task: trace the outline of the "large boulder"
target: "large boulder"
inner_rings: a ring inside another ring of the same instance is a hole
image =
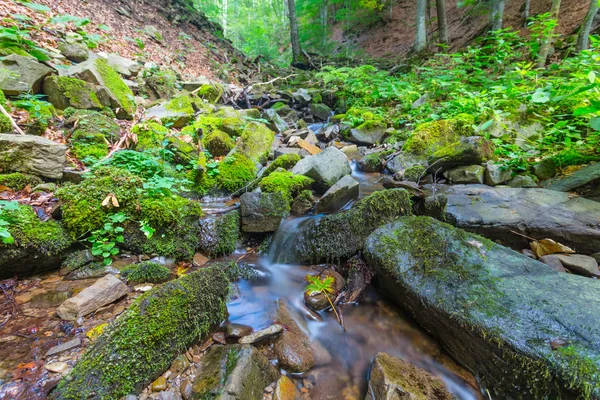
[[[28,135],[0,134],[0,168],[4,171],[14,171],[32,174],[53,179],[61,179],[65,165],[66,159],[66,146],[38,136]]]
[[[68,69],[66,75],[77,78],[100,87],[98,94],[100,99],[114,110],[119,118],[132,119],[136,110],[136,106],[133,93],[123,80],[118,72],[108,65],[107,60],[100,58],[93,58]]]
[[[350,130],[349,137],[349,141],[362,145],[373,145],[382,141],[386,134],[387,125],[385,123],[376,121],[367,121],[355,128]]]
[[[51,74],[53,70],[45,65],[38,62],[35,58],[12,54],[0,59],[0,88],[7,96],[15,96],[25,93],[39,93],[41,89],[42,83],[45,77]]]
[[[379,274],[379,282],[383,291],[412,314],[419,324],[436,337],[455,359],[475,373],[494,398],[553,398],[557,399],[600,398],[600,319],[596,318],[600,305],[600,287],[595,280],[554,271],[546,265],[477,235],[471,234],[428,217],[404,217],[373,232],[365,242],[364,254],[367,261]]]
[[[461,137],[472,136],[474,132],[473,126],[474,122],[473,116],[466,114],[458,114],[455,118],[444,120],[433,121],[421,124],[412,132],[402,147],[403,151],[414,154],[430,156],[439,150],[459,142]]]
[[[224,319],[225,303],[228,292],[229,280],[219,264],[192,273],[176,280],[158,286],[134,300],[126,312],[104,329],[103,333],[90,345],[68,376],[61,380],[52,395],[55,400],[90,398],[106,398],[117,399],[130,394],[138,393],[170,367],[173,360],[199,338],[206,334],[213,325],[220,323]]]
[[[232,151],[236,153],[240,153],[256,163],[264,164],[267,160],[273,143],[275,138],[274,132],[270,130],[267,126],[259,122],[250,122],[244,129],[241,134],[240,138]]]
[[[376,192],[358,202],[349,210],[324,216],[307,219],[298,224],[282,224],[274,240],[278,241],[280,252],[274,255],[274,260],[280,262],[308,262],[335,261],[352,256],[362,248],[365,238],[376,228],[401,216],[411,215],[412,210],[409,192],[403,189],[390,189]]]
[[[240,198],[240,205],[242,228],[243,232],[253,233],[272,232],[276,231],[283,218],[287,217],[290,212],[290,205],[287,199],[280,193],[267,193],[251,192],[243,194]]]
[[[62,110],[71,107],[78,109],[88,109],[97,110],[103,107],[96,94],[95,89],[92,85],[82,80],[75,78],[63,76],[55,76],[50,76],[45,79],[43,88],[44,92],[48,97],[48,101],[55,107]]]
[[[212,216],[205,217],[199,221],[199,249],[211,257],[227,256],[231,254],[235,249],[240,236],[240,215],[239,211],[235,210],[216,217]]]
[[[431,170],[435,170],[439,169],[446,170],[462,166],[477,165],[481,164],[491,159],[493,155],[493,144],[488,140],[479,136],[473,136],[471,137],[461,137],[457,143],[453,143],[437,150],[430,156],[428,162]]]
[[[197,375],[192,387],[193,398],[198,399],[231,400],[259,400],[263,398],[264,389],[278,378],[279,374],[277,370],[264,355],[259,352],[255,347],[248,345],[231,345],[229,346],[213,346],[202,358],[196,373]]]
[[[454,400],[455,398],[446,388],[443,381],[439,378],[420,368],[401,359],[392,356],[386,353],[378,353],[373,361],[369,375],[369,391],[364,400],[384,400],[417,399]]]
[[[459,227],[485,236],[517,249],[528,248],[530,240],[513,232],[538,239],[549,238],[575,249],[579,253],[590,254],[597,252],[600,247],[600,203],[582,198],[574,198],[567,193],[541,189],[507,188],[493,188],[481,185],[459,185],[451,186],[437,185],[436,193],[445,195],[447,202],[443,217],[447,221]]]
[[[600,163],[596,163],[581,169],[567,176],[561,177],[544,182],[544,187],[548,189],[563,192],[567,192],[574,191],[586,198],[600,202]]]
[[[315,189],[323,193],[327,191],[332,186],[345,175],[349,175],[352,171],[346,155],[342,152],[334,147],[329,147],[318,154],[304,158],[297,163],[292,170],[292,173],[307,176],[315,180]]]

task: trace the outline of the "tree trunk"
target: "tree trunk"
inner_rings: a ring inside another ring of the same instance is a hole
[[[492,6],[492,11],[490,16],[491,30],[496,31],[501,30],[503,26],[503,17],[505,5],[505,0],[494,0]]]
[[[528,21],[530,14],[530,6],[531,0],[525,0],[525,2],[523,16],[524,21],[523,24],[524,27],[527,27]]]
[[[293,56],[292,64],[291,65],[298,68],[305,69],[309,67],[308,60],[306,56],[302,51],[299,38],[297,18],[296,15],[295,0],[287,0],[288,7],[288,11],[290,23],[290,28],[291,44]]]
[[[322,45],[326,44],[327,37],[328,17],[328,5],[327,0],[322,0],[322,2],[320,10],[320,15],[322,30]]]
[[[548,32],[546,37],[542,39],[538,56],[537,64],[537,68],[544,68],[546,64],[549,52],[552,45],[554,33],[554,29],[552,29]],[[552,0],[552,6],[550,12],[550,19],[558,21],[559,12],[560,8],[561,0]]]
[[[446,9],[446,5],[445,0],[436,0],[437,14],[439,34],[439,42],[443,44],[448,44],[449,41],[448,36],[448,29]]]
[[[598,0],[591,0],[588,12],[581,27],[578,37],[577,44],[577,52],[578,52],[588,49],[588,44],[590,31],[595,17],[598,12],[599,6]]]
[[[415,48],[416,52],[421,52],[425,50],[427,46],[427,37],[426,20],[427,0],[417,0],[416,28],[416,35]]]

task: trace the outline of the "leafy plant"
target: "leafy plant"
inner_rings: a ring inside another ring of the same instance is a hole
[[[18,211],[18,202],[12,201],[0,200],[0,239],[3,244],[10,244],[14,243],[14,239],[7,227],[10,223],[6,214],[6,212],[14,211]]]
[[[46,61],[50,59],[46,51],[39,46],[31,38],[29,29],[20,28],[17,21],[15,21],[15,26],[0,26],[0,51],[4,49],[5,51],[10,53],[13,52],[18,53],[20,52],[29,54],[40,61]]]
[[[308,285],[306,286],[305,290],[309,295],[318,294],[323,294],[326,298],[331,306],[335,314],[338,321],[343,329],[343,323],[340,317],[334,304],[329,296],[330,294],[334,293],[333,285],[335,281],[332,276],[328,276],[321,278],[317,276],[306,275],[306,280],[308,281]]]
[[[94,256],[101,256],[103,259],[104,265],[111,265],[113,260],[111,258],[119,253],[119,249],[118,244],[123,243],[125,238],[123,237],[124,227],[117,225],[126,221],[127,217],[125,213],[120,212],[107,216],[106,221],[102,229],[97,230],[92,233],[88,240],[92,245],[91,251]]]

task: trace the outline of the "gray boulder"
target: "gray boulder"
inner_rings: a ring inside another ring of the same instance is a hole
[[[556,178],[543,183],[544,187],[550,190],[565,192],[575,191],[582,196],[595,201],[600,201],[600,163],[596,163],[583,168],[567,176]]]
[[[12,54],[0,59],[0,89],[8,96],[16,96],[23,93],[31,93],[35,94],[40,92],[44,78],[52,73],[53,70],[45,65],[40,63],[34,58]]]
[[[29,135],[0,134],[0,168],[4,171],[13,171],[26,173],[54,179],[61,179],[66,160],[66,146],[54,142],[48,139],[42,137]]]
[[[598,266],[598,262],[592,257],[583,255],[575,254],[558,254],[554,256],[556,256],[560,261],[562,265],[570,271],[576,274],[584,276],[593,277],[600,277],[600,271]]]
[[[76,63],[80,63],[88,60],[90,56],[88,48],[84,45],[76,43],[61,43],[58,47],[58,49],[61,53],[63,55],[69,60]]]
[[[485,170],[484,167],[477,165],[472,165],[470,166],[463,166],[452,169],[448,171],[444,172],[444,176],[448,178],[451,182],[459,184],[464,184],[477,183],[482,184],[484,180],[484,174]]]
[[[401,359],[392,356],[386,353],[378,353],[373,361],[369,375],[369,391],[364,400],[384,400],[417,399],[453,400],[456,398],[447,390],[443,381],[439,378],[420,368]]]
[[[313,156],[307,157],[299,161],[292,170],[292,173],[307,176],[315,180],[315,189],[323,194],[340,179],[345,175],[351,174],[352,170],[345,154],[334,147],[329,147],[320,153]]]
[[[389,172],[393,174],[400,173],[403,175],[406,170],[411,167],[417,165],[421,165],[426,166],[428,165],[426,157],[421,156],[410,153],[403,152],[399,154],[393,158],[386,164],[386,168]],[[435,172],[435,169],[431,172]]]
[[[243,194],[240,198],[240,206],[242,227],[242,231],[255,233],[264,232],[272,232],[276,231],[283,218],[287,217],[290,212],[290,206],[287,200],[279,193],[267,193],[252,192]]]
[[[337,211],[349,202],[359,196],[359,182],[354,179],[351,175],[346,175],[330,188],[325,193],[318,202],[316,209],[317,213],[330,212]]]
[[[141,68],[141,65],[135,61],[128,59],[117,54],[109,54],[107,57],[107,61],[108,65],[114,69],[119,73],[125,77],[130,78],[136,76],[139,72]]]
[[[55,108],[63,110],[70,107],[78,109],[98,110],[103,107],[96,93],[96,89],[89,83],[79,79],[63,76],[52,75],[47,77],[44,81],[43,88],[44,93],[48,96],[48,100]]]
[[[512,177],[512,170],[503,166],[502,164],[496,163],[492,161],[488,161],[486,165],[485,172],[484,180],[486,185],[494,186],[502,184],[508,182]]]
[[[506,188],[493,188],[481,185],[456,185],[452,186],[436,185],[436,193],[446,195],[447,204],[442,218],[458,227],[480,234],[517,249],[529,248],[529,240],[512,232],[516,232],[539,239],[549,238],[575,249],[578,253],[591,254],[598,251],[600,247],[600,204],[583,198],[572,198],[569,194],[542,189]]]
[[[279,374],[276,368],[270,363],[268,359],[252,346],[248,345],[232,345],[228,346],[213,346],[202,358],[196,373],[197,375],[192,387],[193,399],[236,400],[259,400],[263,398],[264,389],[278,378]]]
[[[451,356],[477,375],[493,398],[511,399],[530,398],[549,399],[600,398],[600,319],[596,318],[600,305],[600,285],[594,280],[554,271],[544,264],[488,240],[427,217],[404,217],[375,231],[366,240],[364,254],[367,261],[379,274],[379,282],[384,292],[413,315],[419,324],[440,341]]]
[[[349,137],[349,141],[362,145],[373,145],[381,142],[385,138],[387,127],[384,123],[374,123],[368,122],[350,130]]]
[[[528,175],[517,175],[507,182],[507,185],[514,188],[534,188],[538,187],[538,185],[534,179],[534,178]]]
[[[479,136],[473,136],[469,137],[461,137],[458,142],[447,146],[435,151],[429,158],[428,162],[432,169],[439,169],[446,170],[461,166],[465,166],[481,164],[489,160],[493,155],[493,144],[488,140]]]
[[[282,133],[289,129],[288,123],[279,115],[275,109],[268,109],[264,112],[269,122],[269,128],[278,133]]]
[[[323,121],[327,121],[332,114],[332,110],[327,105],[320,103],[313,103],[309,105],[309,111],[313,116],[319,120]]]

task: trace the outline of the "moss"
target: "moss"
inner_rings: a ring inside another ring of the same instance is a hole
[[[299,193],[310,188],[314,181],[308,177],[300,175],[295,175],[288,171],[275,171],[260,181],[259,186],[263,192],[270,193],[281,193],[284,198],[289,202],[291,202],[293,197]]]
[[[298,154],[289,153],[287,154],[283,154],[276,158],[266,169],[263,174],[263,178],[268,176],[278,168],[282,168],[288,170],[294,167],[301,158]]]
[[[264,164],[268,158],[275,136],[274,132],[269,129],[266,125],[258,122],[250,122],[244,129],[238,142],[234,150],[236,152],[242,154],[256,163]]]
[[[200,249],[211,257],[227,256],[231,254],[235,251],[238,242],[240,238],[240,216],[239,211],[233,211],[224,214],[216,219],[207,219],[200,222]]]
[[[62,208],[63,222],[74,238],[79,237],[102,227],[106,216],[115,211],[112,206],[105,207],[101,204],[110,193],[118,200],[119,206],[118,210],[133,212],[135,208],[135,201],[138,196],[137,191],[142,188],[142,180],[134,174],[119,168],[104,166],[95,170],[92,175],[77,186],[65,185],[56,192],[57,197],[62,201]]]
[[[70,139],[71,147],[73,155],[76,157],[86,165],[92,165],[104,158],[109,152],[108,144],[103,134],[99,133],[88,133],[82,130],[77,130]]]
[[[199,97],[212,103],[216,103],[219,100],[223,93],[223,89],[220,85],[216,84],[205,84],[200,87],[196,93]]]
[[[228,292],[228,279],[223,270],[216,266],[197,271],[178,279],[161,285],[134,300],[126,312],[104,329],[103,333],[87,348],[85,353],[68,376],[60,381],[53,394],[55,400],[78,399],[92,397],[100,399],[115,399],[133,393],[138,393],[167,369],[175,358],[199,338],[204,337],[213,326],[221,322],[225,316],[225,299]]]
[[[175,72],[167,68],[163,68],[159,70],[145,69],[143,73],[138,75],[137,80],[139,87],[139,94],[153,100],[161,98],[166,99],[171,98],[175,95],[177,90],[176,88],[178,79]]]
[[[13,130],[12,124],[9,118],[3,114],[0,114],[0,133],[11,133]]]
[[[203,214],[200,204],[198,202],[178,196],[166,196],[161,198],[149,197],[142,198],[139,203],[139,207],[141,219],[147,221],[151,226],[156,228],[160,227],[162,228],[175,226],[183,220],[190,218],[200,218]]]
[[[426,167],[422,165],[418,164],[410,167],[405,170],[404,175],[404,179],[413,182],[417,182],[423,177],[424,177],[427,170],[427,167]]]
[[[392,149],[388,149],[371,153],[367,155],[361,160],[360,165],[361,169],[366,172],[377,172],[382,171],[386,157],[392,154],[395,151]]]
[[[216,157],[225,156],[232,150],[235,145],[235,143],[231,137],[227,134],[219,130],[215,130],[205,135],[202,138],[202,143],[205,148],[209,151],[212,156]]]
[[[17,246],[22,248],[34,250],[46,256],[52,256],[60,254],[71,246],[73,242],[60,223],[56,221],[51,220],[44,222],[40,220],[32,207],[24,205],[20,205],[16,210],[10,211],[4,210],[2,214],[3,220],[9,223],[6,227],[14,239],[14,243],[6,245],[0,244],[0,247],[10,248]]]
[[[0,174],[0,186],[5,186],[9,188],[14,191],[19,191],[24,189],[28,185],[33,188],[43,182],[39,177],[18,172],[13,173],[5,174]]]
[[[121,270],[121,275],[126,278],[128,282],[136,284],[141,283],[162,283],[168,281],[171,275],[171,271],[166,267],[156,263],[148,261],[128,266]]]
[[[76,110],[72,108],[65,110],[66,125],[74,127],[73,136],[79,133],[92,134],[102,134],[108,141],[112,141],[118,139],[120,135],[121,128],[114,120],[114,116],[108,116],[104,113],[98,111],[88,110]]]
[[[158,123],[152,121],[134,125],[131,129],[131,132],[137,135],[137,139],[136,150],[140,151],[154,149],[159,149],[163,147],[163,141],[169,133],[169,129]]]
[[[357,127],[367,122],[370,124],[385,124],[387,127],[387,122],[383,116],[383,112],[381,109],[375,108],[352,107],[352,108],[348,110],[346,114],[343,115],[343,122],[346,122],[352,125],[352,127]],[[333,116],[337,120],[342,116]]]
[[[600,392],[600,370],[598,367],[598,359],[588,356],[585,349],[580,349],[574,345],[570,345],[563,347],[559,347],[554,353],[554,357],[559,363],[567,365],[565,369],[569,375],[568,389],[577,389],[582,393],[582,397],[586,399],[592,398]]]
[[[115,97],[119,104],[119,107],[125,111],[127,115],[131,116],[135,113],[136,107],[133,94],[130,88],[125,83],[119,74],[113,68],[109,66],[106,60],[102,58],[98,58],[95,62],[95,65],[102,79],[104,85],[111,93]]]
[[[243,188],[255,178],[256,174],[256,168],[254,162],[241,154],[234,154],[231,156],[227,157],[219,163],[218,167],[219,173],[216,175],[215,180],[217,188],[226,192],[231,193],[235,192]]]
[[[99,100],[91,85],[84,81],[76,78],[61,76],[54,76],[49,79],[53,79],[61,93],[68,99],[68,104],[72,107],[79,109],[102,108],[102,105]]]
[[[56,112],[55,108],[48,102],[39,100],[36,98],[29,98],[21,100],[16,100],[11,103],[16,107],[27,111],[29,115],[28,118],[28,134],[42,135],[45,132]]]
[[[439,149],[450,145],[458,141],[461,136],[471,136],[475,133],[473,128],[474,120],[473,116],[466,114],[458,114],[455,118],[424,123],[419,125],[410,135],[403,146],[403,151],[416,154],[423,154],[429,156]]]
[[[172,99],[167,102],[165,106],[166,109],[173,112],[182,113],[190,115],[193,115],[195,111],[193,104],[197,101],[189,94],[183,94]]]
[[[148,179],[154,176],[163,170],[163,166],[151,155],[147,153],[130,150],[120,150],[112,155],[110,158],[95,166],[93,170],[103,166],[110,166],[123,169],[142,178]]]

